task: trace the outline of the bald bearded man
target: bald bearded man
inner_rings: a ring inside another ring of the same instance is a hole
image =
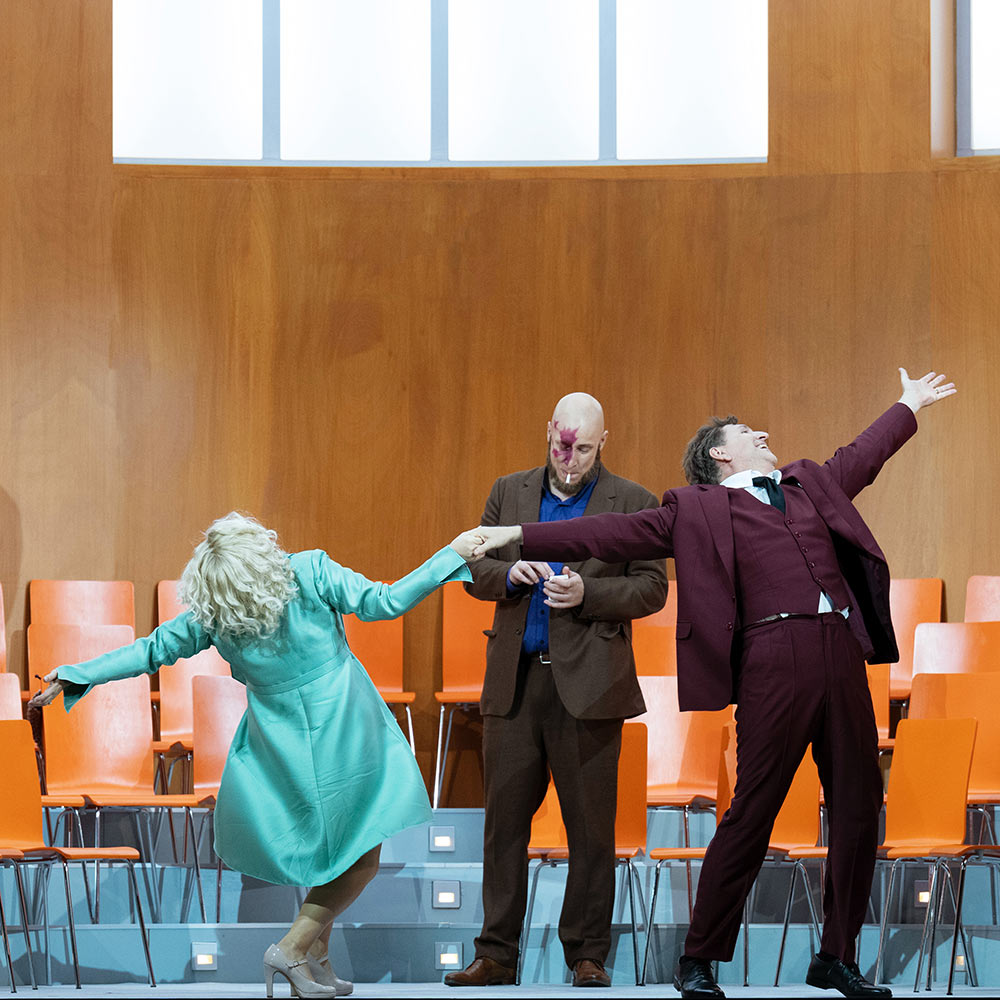
[[[482,696],[485,809],[483,890],[484,922],[471,965],[444,978],[449,987],[513,984],[527,891],[527,851],[532,817],[545,796],[551,770],[568,836],[569,869],[558,931],[575,986],[611,986],[604,965],[609,949],[614,890],[614,840],[618,760],[623,720],[645,712],[631,649],[631,620],[657,611],[665,604],[667,585],[664,559],[609,563],[593,559],[558,565],[520,559],[518,546],[510,545],[472,565],[473,582],[465,587],[478,599],[497,602],[494,624],[488,635],[486,672]],[[481,523],[494,526],[529,520],[551,521],[615,511],[625,513],[656,507],[658,500],[645,488],[610,473],[601,462],[607,436],[601,404],[589,394],[577,392],[560,399],[547,425],[547,465],[501,477],[493,485]]]

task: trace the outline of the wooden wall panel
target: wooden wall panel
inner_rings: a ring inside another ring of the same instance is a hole
[[[839,173],[924,169],[930,151],[930,51],[929,36],[930,12],[927,0],[849,0],[845,2],[803,2],[799,0],[769,0],[770,166],[773,173]]]
[[[0,82],[8,96],[0,113],[0,421],[0,578],[6,592],[11,667],[24,673],[25,582],[33,576],[120,577],[135,581],[139,630],[152,627],[154,582],[178,574],[206,523],[234,507],[252,511],[277,529],[288,548],[319,546],[373,577],[394,578],[477,519],[495,476],[543,461],[544,424],[561,393],[586,388],[605,402],[610,432],[606,464],[658,491],[681,483],[680,451],[707,415],[732,412],[770,431],[779,456],[824,458],[898,396],[895,366],[940,367],[960,383],[962,395],[922,419],[920,433],[860,501],[898,575],[942,575],[952,617],[961,617],[965,578],[972,572],[1000,572],[1000,544],[989,504],[1000,483],[987,452],[997,424],[995,337],[1000,310],[1000,166],[929,160],[929,13],[924,0],[771,1],[771,158],[761,165],[593,170],[361,170],[117,167],[110,164],[110,0],[17,1],[5,5]],[[406,683],[415,690],[421,765],[430,770],[440,672],[440,598],[435,595],[408,616]],[[475,722],[460,727],[453,804],[478,802],[480,779]],[[978,434],[988,443],[985,461],[968,445]]]

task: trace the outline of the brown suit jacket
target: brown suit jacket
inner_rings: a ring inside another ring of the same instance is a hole
[[[631,619],[649,615],[664,606],[668,587],[663,559],[608,563],[596,559],[552,564],[558,573],[565,564],[584,578],[585,593],[582,605],[569,610],[550,609],[549,646],[552,673],[562,702],[572,716],[583,719],[628,718],[646,711],[637,680],[631,646]],[[506,715],[513,707],[523,635],[532,587],[523,587],[509,597],[505,581],[510,566],[520,558],[519,547],[512,544],[471,565],[473,582],[464,586],[476,598],[497,602],[493,628],[487,631],[487,666],[480,706],[484,715]],[[502,477],[494,483],[481,522],[487,526],[538,520],[545,473],[544,466]],[[583,516],[609,512],[629,513],[658,506],[655,496],[640,485],[614,475],[603,467]]]

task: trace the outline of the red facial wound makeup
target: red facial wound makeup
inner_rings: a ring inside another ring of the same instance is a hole
[[[578,428],[561,428],[557,421],[552,424],[559,443],[553,442],[552,449],[552,455],[558,461],[567,465],[573,455],[573,449],[578,437]]]

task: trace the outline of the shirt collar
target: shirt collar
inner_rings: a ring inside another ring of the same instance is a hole
[[[731,488],[753,488],[752,480],[756,477],[760,477],[769,475],[762,472],[753,470],[746,470],[731,475],[719,484]],[[775,469],[769,476],[779,485],[781,481],[781,469]]]

